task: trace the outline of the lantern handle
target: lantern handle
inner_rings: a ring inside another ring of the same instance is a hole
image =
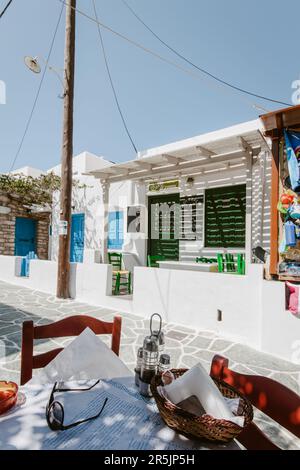
[[[159,328],[159,333],[161,332],[162,326],[162,318],[160,314],[156,313],[155,313],[151,315],[150,322],[150,331],[152,336],[153,334],[153,330],[152,325],[153,321],[153,317],[158,316],[159,318],[160,323]]]

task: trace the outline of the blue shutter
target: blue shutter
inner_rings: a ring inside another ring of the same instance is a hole
[[[108,249],[122,249],[124,239],[123,234],[123,212],[119,211],[115,212],[111,212],[109,213],[108,222]]]

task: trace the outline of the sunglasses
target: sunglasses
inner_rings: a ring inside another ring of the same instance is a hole
[[[94,416],[84,419],[78,421],[68,425],[64,425],[64,408],[62,404],[58,401],[54,399],[54,394],[59,392],[88,391],[94,388],[100,381],[99,379],[97,382],[88,388],[73,388],[75,389],[59,388],[58,389],[56,381],[54,385],[48,403],[46,407],[46,417],[47,423],[50,429],[54,431],[63,430],[67,430],[72,428],[83,423],[96,419],[100,416],[108,400],[108,398],[105,399],[103,404],[99,412]]]

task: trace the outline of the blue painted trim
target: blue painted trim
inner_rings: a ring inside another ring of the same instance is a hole
[[[108,238],[107,245],[108,249],[116,250],[120,250],[123,248],[124,238],[124,216],[123,211],[116,211],[112,212],[109,212],[108,221]]]

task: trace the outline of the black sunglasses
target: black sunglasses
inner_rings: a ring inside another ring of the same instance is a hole
[[[76,388],[72,389],[62,388],[57,388],[57,381],[54,385],[48,403],[46,407],[46,417],[47,423],[50,429],[55,431],[62,430],[66,430],[74,427],[81,424],[97,418],[100,416],[107,402],[108,398],[105,399],[101,409],[96,415],[85,419],[80,420],[74,423],[68,425],[64,425],[64,409],[62,404],[58,401],[54,399],[54,394],[57,392],[87,391],[90,390],[98,384],[101,381],[99,380],[89,388]]]

